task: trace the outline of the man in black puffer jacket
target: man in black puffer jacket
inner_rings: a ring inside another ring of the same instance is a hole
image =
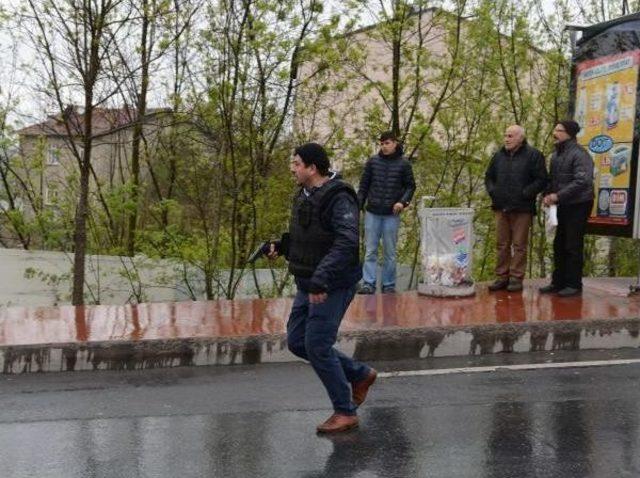
[[[378,247],[381,238],[383,248],[382,293],[394,293],[396,284],[396,247],[401,213],[409,205],[416,188],[411,164],[403,155],[403,150],[394,133],[386,132],[380,135],[380,152],[367,161],[359,184],[358,197],[361,208],[366,208],[365,219],[365,257],[363,269],[363,285],[359,292],[365,294],[374,294],[376,289],[377,263]]]
[[[492,200],[492,207],[495,212],[497,239],[496,281],[488,287],[491,292],[506,288],[510,292],[521,291],[526,268],[528,238],[533,216],[536,211],[536,197],[546,187],[547,179],[544,157],[541,152],[529,145],[526,140],[524,129],[518,125],[512,125],[506,129],[504,137],[504,146],[494,154],[485,175],[485,186]]]
[[[540,289],[541,294],[556,292],[561,298],[581,294],[584,243],[587,221],[593,206],[594,197],[593,179],[594,163],[589,153],[577,143],[576,136],[580,129],[579,124],[572,120],[563,120],[554,127],[555,151],[551,159],[550,172],[551,180],[543,202],[546,206],[557,205],[558,223],[554,240],[554,269],[551,284]]]

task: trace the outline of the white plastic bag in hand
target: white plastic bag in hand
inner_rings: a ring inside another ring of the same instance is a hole
[[[554,232],[557,225],[558,225],[557,212],[557,205],[553,204],[546,209],[546,213],[545,228],[547,233],[550,234]]]

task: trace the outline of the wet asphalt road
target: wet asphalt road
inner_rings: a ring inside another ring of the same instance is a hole
[[[537,478],[640,477],[640,365],[525,371],[501,371],[493,373],[380,379],[361,412],[361,429],[331,438],[315,436],[314,426],[330,414],[323,391],[308,366],[294,363],[239,367],[166,369],[136,372],[86,372],[0,377],[0,474],[3,478],[182,477],[358,477]],[[436,358],[428,364],[445,368],[468,364]],[[411,369],[418,363],[377,364],[382,369]],[[549,355],[529,354],[534,360],[545,361]],[[518,361],[526,361],[524,354],[518,354]],[[486,365],[486,358],[473,360]],[[512,361],[511,357],[490,359]]]

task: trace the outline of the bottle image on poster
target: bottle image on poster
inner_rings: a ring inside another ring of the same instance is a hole
[[[618,124],[619,116],[619,111],[620,107],[619,103],[620,95],[620,86],[618,82],[614,82],[607,85],[606,96],[606,124],[608,129],[612,129]]]

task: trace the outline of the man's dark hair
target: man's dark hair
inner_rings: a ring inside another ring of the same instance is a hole
[[[579,124],[575,121],[570,119],[566,119],[568,120],[559,121],[558,125],[559,124],[560,124],[564,127],[566,132],[573,138],[575,138],[579,132],[581,128]]]
[[[325,149],[319,144],[315,143],[306,143],[294,149],[294,155],[298,155],[306,166],[315,165],[320,175],[324,176],[328,176],[329,174],[330,163]]]
[[[386,131],[382,133],[381,132],[379,139],[380,143],[381,142],[389,140],[398,141],[397,137],[393,131]]]

